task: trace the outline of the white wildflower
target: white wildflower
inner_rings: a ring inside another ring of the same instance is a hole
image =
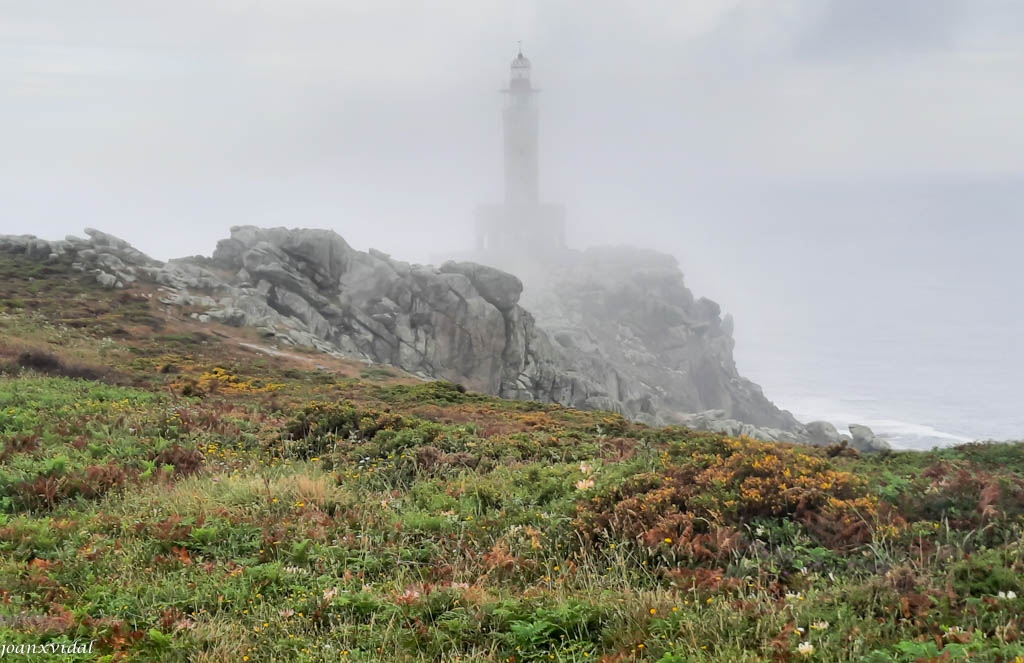
[[[575,485],[576,488],[581,491],[586,491],[594,487],[595,484],[593,480],[588,478],[576,482]]]

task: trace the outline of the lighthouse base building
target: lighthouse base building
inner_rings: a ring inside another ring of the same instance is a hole
[[[505,253],[541,253],[565,248],[565,210],[561,204],[499,204],[478,206],[476,213],[476,242],[475,247],[477,251]]]

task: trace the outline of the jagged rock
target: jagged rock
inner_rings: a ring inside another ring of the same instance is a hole
[[[44,240],[36,239],[29,243],[27,250],[27,254],[31,257],[38,259],[44,259],[48,257],[52,251],[49,243]]]
[[[108,247],[116,249],[135,249],[128,242],[124,240],[98,230],[91,228],[86,228],[85,232],[89,237],[93,246],[97,246]]]
[[[537,316],[537,326],[551,334],[571,365],[584,374],[613,372],[621,386],[651,395],[653,410],[672,422],[674,414],[719,409],[724,413],[714,419],[703,416],[702,421],[738,420],[762,428],[801,433],[799,424],[790,413],[778,409],[764,395],[759,386],[740,376],[733,360],[732,317],[721,318],[721,306],[705,298],[696,299],[686,286],[675,258],[653,251],[619,247],[601,247],[581,251],[563,251],[558,264],[549,264],[529,274],[522,297],[523,306]],[[733,435],[740,430],[717,423]]]
[[[443,273],[457,273],[465,275],[482,297],[501,311],[509,310],[517,304],[523,289],[522,281],[513,275],[489,266],[473,263],[448,261],[439,269]]]
[[[96,281],[105,288],[114,288],[120,284],[114,275],[102,271],[96,274]]]
[[[101,254],[96,257],[95,263],[102,269],[112,272],[124,270],[126,267],[123,261],[113,254]]]
[[[245,312],[240,309],[232,307],[209,309],[208,314],[211,319],[224,324],[237,327],[246,326],[250,319]]]
[[[397,366],[414,375],[459,382],[472,389],[506,397],[609,410],[652,425],[675,423],[767,440],[800,441],[809,435],[789,413],[775,408],[756,385],[738,375],[733,359],[732,320],[711,299],[696,299],[685,286],[675,259],[657,252],[628,249],[598,249],[560,254],[564,262],[545,272],[543,289],[496,268],[469,262],[448,262],[438,268],[401,262],[380,251],[360,252],[332,231],[235,226],[210,258],[197,256],[159,263],[113,236],[89,228],[86,239],[71,237],[53,243],[30,236],[0,236],[0,252],[67,261],[81,271],[94,271],[104,287],[123,287],[139,280],[162,285],[159,301],[167,305],[204,307],[195,319],[257,328],[264,337],[341,356]]]
[[[0,236],[0,252],[17,255],[22,254],[26,254],[28,250],[29,244],[37,238],[32,235],[19,235],[17,236],[10,235],[6,236]]]
[[[213,290],[225,285],[223,280],[205,268],[195,264],[186,259],[172,260],[162,266],[149,268],[144,271],[155,282],[177,289],[190,289]]]
[[[855,449],[864,453],[871,453],[889,451],[891,447],[888,442],[881,438],[877,437],[873,431],[867,426],[856,424],[850,424],[849,429],[852,439],[850,446]]]
[[[136,281],[142,268],[150,268],[158,263],[134,248],[122,239],[88,228],[89,240],[70,236],[63,240],[49,241],[30,235],[0,237],[0,252],[23,255],[31,259],[51,261],[68,260],[76,271],[89,271],[95,274],[97,283],[106,288],[121,288]]]
[[[160,264],[133,247],[127,241],[88,227],[84,232],[90,237],[90,246],[100,254],[112,256],[127,264],[135,266],[153,265]]]
[[[217,301],[211,297],[203,295],[194,295],[190,294],[185,290],[180,291],[163,288],[160,290],[166,290],[166,294],[160,296],[157,300],[162,303],[170,305],[187,306],[197,306],[209,308],[217,306]]]
[[[289,320],[299,324],[288,337],[293,342],[309,342],[306,334],[363,357],[440,378],[457,380],[477,390],[501,394],[511,374],[517,375],[526,367],[526,338],[521,325],[522,312],[514,309],[516,278],[487,268],[444,271],[401,263],[380,252],[364,253],[354,250],[333,232],[312,230],[259,229],[250,227],[235,227],[230,238],[219,243],[213,259],[217,267],[237,272],[237,281],[257,281],[255,291],[230,290],[235,298],[210,314],[229,323],[271,327]],[[279,319],[253,306],[251,300],[262,299]],[[474,278],[489,294],[485,298],[474,283]],[[248,307],[240,305],[245,297],[250,299]],[[544,398],[543,394],[530,393],[529,397]]]
[[[799,428],[793,432],[769,427],[761,427],[729,418],[725,410],[721,409],[716,409],[691,414],[677,415],[673,417],[672,423],[699,430],[709,430],[733,437],[744,436],[764,441],[798,443],[808,442],[806,435],[803,430]]]

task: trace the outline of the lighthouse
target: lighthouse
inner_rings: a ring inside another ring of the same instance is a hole
[[[476,220],[476,250],[497,256],[512,258],[541,258],[555,250],[564,248],[564,210],[561,205],[549,204],[540,202],[539,177],[539,139],[538,92],[531,79],[532,64],[520,51],[511,63],[508,87],[502,90],[504,97],[503,119],[504,201],[500,204],[485,205],[478,208]]]
[[[505,102],[503,113],[505,196],[505,205],[539,204],[538,110],[537,105],[537,92],[532,86],[530,75],[531,71],[531,62],[520,52],[511,64],[509,87],[504,90]]]

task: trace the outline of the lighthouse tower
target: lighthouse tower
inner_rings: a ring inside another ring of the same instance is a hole
[[[564,247],[564,209],[559,205],[541,203],[539,192],[539,170],[537,89],[533,87],[531,79],[531,61],[520,51],[511,64],[509,86],[502,91],[505,99],[503,114],[504,154],[504,203],[495,205],[485,205],[478,208],[476,223],[476,247],[478,251],[518,258],[541,257],[550,252]]]
[[[538,91],[533,88],[530,77],[531,62],[520,52],[511,64],[509,87],[504,90],[505,106],[503,113],[504,127],[504,151],[505,205],[539,204],[538,115],[536,101]]]

